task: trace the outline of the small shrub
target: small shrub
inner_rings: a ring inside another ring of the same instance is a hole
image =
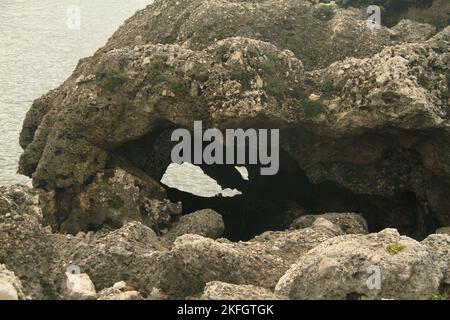
[[[263,72],[268,76],[274,75],[276,72],[277,62],[278,64],[279,59],[277,55],[273,53],[270,53],[266,55],[267,59],[267,63],[266,61],[262,66]]]
[[[327,95],[331,95],[334,89],[334,85],[332,80],[325,80],[322,84],[322,91]]]
[[[275,53],[269,53],[267,55],[266,53],[266,57],[269,58],[267,59],[275,63],[279,61],[278,55]]]
[[[121,198],[118,198],[114,199],[110,199],[108,202],[109,207],[115,209],[119,209],[123,207],[125,203],[124,202]]]
[[[237,82],[241,83],[243,89],[246,90],[250,89],[251,77],[252,79],[251,75],[245,70],[235,69],[231,71],[230,78],[232,80],[239,81]]]
[[[436,293],[438,294],[434,294],[431,296],[431,300],[450,300],[450,298],[448,294],[446,293],[442,293],[444,294]]]
[[[185,83],[182,81],[176,78],[170,78],[172,79],[168,79],[169,88],[173,93],[178,94],[186,93],[188,90]]]
[[[303,103],[304,113],[307,118],[310,118],[315,117],[325,111],[322,103],[319,99],[318,101],[305,100]]]
[[[310,93],[309,91],[301,87],[298,87],[294,89],[293,94],[295,98],[301,100],[305,100],[309,99]]]
[[[450,98],[450,94],[448,90],[442,93],[443,97],[444,100],[448,100]]]
[[[101,70],[103,71],[98,71],[96,74],[96,79],[99,83],[100,86],[105,89],[110,91],[114,91],[121,87],[124,83],[125,84],[128,79],[125,75],[122,74],[115,70]]]
[[[403,245],[399,243],[390,243],[392,244],[388,244],[386,247],[387,252],[392,256],[393,256],[403,251],[406,247]]]

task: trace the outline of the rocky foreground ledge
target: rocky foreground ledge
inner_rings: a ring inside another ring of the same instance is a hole
[[[85,233],[81,232],[74,236],[54,233],[42,225],[43,218],[39,203],[39,195],[28,186],[0,187],[0,287],[0,297],[10,299],[107,299],[111,300],[158,299],[345,299],[353,298],[380,299],[429,299],[444,296],[442,292],[450,285],[450,236],[446,234],[433,234],[420,242],[399,234],[396,229],[386,229],[377,233],[368,234],[367,225],[362,217],[352,213],[329,214],[299,217],[288,230],[274,232],[268,231],[246,242],[232,242],[220,237],[225,227],[221,215],[211,210],[204,210],[185,215],[172,225],[166,234],[158,236],[152,229],[139,222],[129,222],[119,229]]]
[[[438,29],[428,24],[399,19],[392,27],[368,28],[365,1],[355,8],[344,5],[347,1],[267,0],[158,0],[132,17],[93,56],[81,60],[71,77],[58,87],[35,101],[27,114],[20,137],[23,150],[18,171],[32,178],[34,188],[15,186],[0,188],[0,250],[1,294],[11,298],[156,299],[190,298],[195,299],[245,298],[298,299],[425,299],[443,297],[449,286],[449,235],[434,234],[437,229],[450,226],[450,26]],[[207,128],[280,128],[280,172],[274,177],[258,176],[259,168],[249,166],[249,181],[244,181],[233,166],[201,165],[203,170],[225,188],[238,188],[243,194],[230,199],[218,198],[206,199],[163,186],[159,181],[170,163],[171,133],[176,128],[192,129],[194,121],[201,121]]]

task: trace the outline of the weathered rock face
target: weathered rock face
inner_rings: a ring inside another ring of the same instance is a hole
[[[427,247],[433,260],[436,267],[442,274],[442,280],[441,284],[450,285],[450,235],[438,234],[432,234],[425,239],[421,243]]]
[[[80,153],[68,149],[90,143],[96,145],[85,149],[102,148],[105,156],[107,150],[148,134],[165,123],[172,123],[182,126],[192,127],[193,119],[202,120],[211,125],[222,124],[264,116],[287,121],[290,117],[288,104],[280,114],[278,102],[273,99],[264,103],[264,93],[261,89],[263,79],[258,70],[265,66],[269,69],[267,77],[276,85],[282,85],[283,92],[274,91],[273,95],[294,96],[293,91],[302,75],[303,64],[287,51],[280,51],[273,45],[249,39],[234,38],[223,41],[203,51],[192,51],[176,45],[146,45],[136,50],[128,48],[111,51],[102,56],[96,65],[82,63],[65,88],[71,92],[60,92],[65,98],[64,106],[58,103],[48,106],[55,109],[44,117],[52,118],[55,123],[55,127],[37,131],[33,141],[27,148],[21,159],[20,169],[23,173],[32,174],[36,186],[47,188],[63,188],[84,183],[87,179],[105,166],[105,162],[94,156],[74,158],[69,154]],[[223,61],[225,53],[238,52]],[[37,146],[41,138],[46,140],[45,145]],[[36,148],[40,148],[40,156],[35,158]],[[128,61],[126,70],[122,70],[124,61]],[[127,91],[132,91],[133,98],[128,98]],[[41,133],[46,136],[38,138]]]
[[[412,239],[399,235],[397,231],[392,229],[386,229],[379,233],[367,235],[347,235],[331,239],[311,250],[294,264],[279,281],[276,287],[275,293],[288,296],[292,299],[344,299],[354,296],[362,296],[374,299],[386,298],[403,299],[428,299],[437,292],[442,278],[441,270],[436,267],[431,254],[427,247]]]
[[[136,175],[118,167],[98,172],[92,182],[88,183],[81,188],[72,188],[59,192],[54,201],[58,204],[43,212],[52,219],[50,219],[55,230],[75,234],[80,231],[98,230],[105,226],[119,228],[131,221],[139,221],[157,231],[167,227],[181,214],[181,204],[171,202],[165,198],[165,191],[161,186],[146,175]],[[44,203],[48,203],[49,199],[42,199]]]
[[[357,214],[353,213],[327,213],[320,215],[305,215],[295,219],[291,225],[291,229],[296,229],[310,227],[318,218],[322,218],[328,220],[341,228],[344,233],[349,234],[367,234],[368,230],[367,223],[363,217]]]
[[[280,277],[298,257],[325,240],[343,233],[329,222],[323,219],[318,219],[325,223],[316,222],[313,227],[294,231],[276,232],[268,232],[248,242],[233,243],[224,239],[214,240],[195,235],[183,235],[176,240],[170,253],[170,257],[164,267],[164,272],[157,287],[170,297],[181,298],[201,291],[207,282],[218,280],[238,284],[249,284],[270,289],[274,287]]]
[[[206,284],[204,291],[201,297],[202,300],[285,300],[288,298],[276,295],[271,291],[264,288],[258,287],[251,285],[236,285],[218,281],[214,281]]]
[[[246,242],[234,242],[224,239],[212,239],[203,236],[217,237],[224,230],[220,214],[209,210],[192,213],[171,227],[166,235],[158,236],[152,229],[137,221],[128,223],[116,230],[107,227],[97,232],[79,233],[75,236],[51,233],[49,228],[43,229],[36,193],[23,185],[1,189],[0,241],[0,297],[14,299],[45,299],[52,298],[77,299],[122,300],[191,298],[214,299],[337,299],[355,297],[408,299],[427,298],[449,285],[450,237],[443,234],[431,235],[420,243],[391,229],[375,234],[344,234],[361,229],[361,217],[350,214],[327,214],[316,217],[301,229],[274,232],[268,231]],[[376,279],[369,280],[375,271],[376,266],[381,273],[379,290],[370,289],[368,282],[376,287]],[[173,244],[167,239],[170,234],[179,236]],[[185,234],[189,229],[203,235]]]
[[[194,120],[202,120],[205,127],[229,128],[234,127],[281,128],[281,148],[295,159],[312,184],[331,183],[366,202],[357,208],[368,220],[375,230],[394,225],[403,232],[421,239],[437,227],[450,224],[448,192],[450,188],[448,91],[449,87],[449,27],[427,40],[433,33],[431,27],[404,20],[395,28],[370,29],[359,10],[339,8],[334,3],[314,5],[307,1],[185,1],[157,1],[128,20],[93,57],[81,60],[74,73],[66,82],[34,103],[25,120],[21,140],[24,151],[20,163],[20,172],[32,176],[34,185],[48,190],[57,189],[72,198],[75,189],[82,197],[104,187],[106,170],[110,169],[117,150],[126,150],[136,159],[136,140],[149,147],[133,164],[157,180],[160,173],[158,157],[145,155],[158,140],[155,136],[176,127],[192,127]],[[92,222],[92,230],[107,219],[118,228],[126,218],[101,197],[78,212],[83,218],[95,210],[99,217],[79,223],[80,217],[71,217],[66,225],[70,231],[83,230]],[[356,206],[351,201],[342,208],[330,206],[327,211],[351,211]],[[125,198],[132,199],[135,195],[109,188],[112,194],[125,193]],[[401,34],[405,26],[414,27],[415,34]],[[132,216],[137,216],[136,207],[125,206]],[[161,150],[160,159],[168,160],[167,150]],[[69,209],[67,215],[72,216],[76,206]],[[317,207],[312,206],[309,211],[320,212]]]
[[[48,237],[49,232],[42,227],[40,223],[42,218],[36,194],[27,186],[15,186],[7,187],[0,187],[0,264],[2,264],[19,278],[23,286],[23,294],[33,299],[51,299],[57,297],[57,290],[55,284],[57,273],[53,272],[53,263],[59,259],[58,253],[56,252],[52,243]]]
[[[448,237],[434,234],[420,243],[389,229],[379,233],[366,234],[390,226],[409,236],[424,238],[439,227],[450,225],[450,105],[450,26],[437,33],[428,25],[405,20],[392,28],[370,29],[361,10],[341,7],[330,1],[276,0],[158,0],[128,20],[94,56],[81,60],[71,78],[33,103],[24,122],[20,143],[24,149],[18,171],[33,178],[33,185],[39,189],[39,201],[34,192],[23,187],[0,188],[0,261],[22,281],[24,297],[38,298],[62,297],[100,299],[182,298],[203,293],[204,298],[269,297],[340,299],[363,295],[372,298],[427,298],[449,282]],[[176,128],[192,129],[194,121],[203,121],[203,128],[280,128],[280,170],[278,176],[259,176],[260,165],[248,166],[250,180],[244,182],[234,167],[202,166],[206,173],[228,186],[241,188],[243,195],[233,199],[199,199],[161,188],[159,181],[170,160],[170,133]],[[66,271],[74,267],[91,278],[93,286],[86,279],[84,292],[73,292],[63,285],[68,282]],[[382,274],[381,289],[370,290],[367,284],[367,267],[380,266]],[[50,232],[41,225],[50,225],[54,232],[72,233],[76,236]],[[332,213],[312,216],[323,212],[355,212],[362,215]],[[126,281],[126,286],[118,288],[117,281]]]
[[[185,234],[195,234],[214,239],[221,237],[224,231],[225,226],[221,215],[218,213],[210,209],[205,209],[186,215],[182,216],[178,222],[173,226],[171,228],[165,236],[165,239],[169,241],[174,241],[176,238]]]
[[[13,272],[9,271],[4,265],[0,264],[0,300],[23,300],[27,297],[24,295],[22,285],[20,281]]]
[[[99,232],[95,234],[81,235],[76,237],[53,234],[52,239],[57,245],[62,257],[60,268],[64,270],[75,265],[82,273],[88,273],[98,291],[105,289],[124,279],[141,292],[150,292],[154,285],[159,279],[161,271],[166,267],[164,258],[166,251],[153,231],[139,222],[130,222],[120,229],[110,232]]]
[[[137,13],[133,19],[129,19],[113,36],[102,51],[145,43],[179,43],[196,50],[205,48],[216,41],[235,36],[240,36],[270,42],[282,49],[289,49],[304,62],[307,69],[323,67],[349,56],[360,57],[372,55],[391,42],[391,33],[385,27],[376,34],[367,28],[365,17],[361,11],[352,9],[346,10],[340,9],[334,3],[313,5],[307,1],[290,0],[280,1],[267,0],[251,1],[222,0],[216,1],[183,0],[185,1],[155,1],[152,5]]]
[[[391,29],[395,33],[395,37],[397,37],[405,42],[413,42],[424,41],[432,37],[436,32],[436,28],[430,25],[425,23],[421,23],[411,20],[407,19],[403,19]]]

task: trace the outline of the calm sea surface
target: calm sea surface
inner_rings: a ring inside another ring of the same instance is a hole
[[[16,174],[19,155],[22,151],[18,143],[18,137],[25,114],[33,100],[59,84],[71,74],[79,59],[93,54],[125,20],[137,10],[143,8],[152,2],[151,0],[0,0],[0,185],[24,181],[25,177]],[[79,29],[77,27],[78,19],[80,22]],[[80,19],[76,18],[78,10]]]

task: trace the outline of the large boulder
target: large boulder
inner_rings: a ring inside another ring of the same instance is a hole
[[[309,228],[292,231],[276,232],[268,232],[247,242],[240,242],[234,243],[224,239],[215,240],[195,235],[183,235],[176,240],[170,253],[170,257],[165,265],[161,281],[157,286],[165,294],[173,298],[182,298],[202,291],[206,283],[213,281],[221,281],[236,284],[253,285],[269,289],[273,289],[279,279],[290,266],[294,262],[302,255],[322,242],[343,233],[330,222],[322,219]]]
[[[154,231],[146,226],[139,222],[130,222],[121,228],[113,231],[100,231],[96,233],[80,234],[76,236],[54,234],[53,239],[61,253],[62,259],[60,263],[60,268],[66,270],[75,270],[79,273],[85,273],[89,275],[98,291],[111,287],[116,283],[123,280],[141,292],[150,292],[154,285],[159,279],[161,273],[165,266],[164,258],[167,250],[163,247]]]
[[[209,209],[204,209],[189,214],[181,217],[177,223],[173,225],[166,235],[165,234],[165,239],[169,241],[174,241],[176,238],[185,234],[195,234],[214,239],[221,237],[224,231],[225,226],[221,215],[213,210]]]
[[[304,0],[259,0],[250,1],[224,0],[202,1],[198,0],[168,1],[159,0],[130,18],[94,56],[81,60],[72,76],[59,87],[34,102],[24,121],[20,142],[24,149],[18,171],[32,177],[35,186],[64,193],[74,190],[97,190],[96,185],[101,186],[104,172],[114,167],[112,163],[118,150],[129,150],[129,156],[142,153],[137,166],[150,176],[155,170],[144,171],[149,161],[167,159],[169,154],[149,156],[159,133],[181,127],[192,129],[194,120],[202,120],[205,128],[280,128],[280,148],[293,157],[313,185],[330,183],[354,195],[340,211],[362,208],[364,215],[377,230],[390,225],[409,235],[422,239],[439,225],[449,225],[450,159],[449,87],[450,81],[449,58],[450,26],[427,40],[432,33],[428,26],[405,21],[392,30],[387,28],[373,29],[367,26],[366,16],[361,10],[341,8],[334,3],[314,3]],[[97,210],[100,222],[117,213],[123,221],[123,215],[94,200],[92,208],[82,213],[83,217]],[[406,25],[418,32],[409,36],[401,33]],[[356,196],[365,204],[355,205]],[[73,207],[66,215],[71,216],[76,211]],[[126,192],[122,190],[111,190],[112,194]]]
[[[109,150],[151,133],[161,126],[171,123],[192,128],[194,120],[203,120],[211,125],[216,125],[252,119],[263,116],[274,121],[292,121],[299,110],[295,111],[293,103],[285,103],[281,109],[279,103],[290,97],[295,97],[300,89],[298,81],[302,78],[303,64],[289,51],[282,51],[271,44],[245,38],[229,38],[201,51],[192,51],[178,45],[152,45],[108,51],[95,62],[82,61],[73,76],[56,93],[56,97],[48,105],[49,111],[39,126],[47,127],[36,131],[33,141],[24,145],[26,149],[20,160],[19,169],[24,174],[32,175],[34,185],[45,189],[64,188],[83,184],[92,176],[103,169],[107,163],[96,156],[99,151],[106,158]],[[270,92],[268,100],[266,91]]]
[[[345,235],[328,240],[310,251],[299,259],[281,278],[276,286],[275,294],[285,295],[292,299],[344,299],[361,297],[371,299],[428,299],[437,292],[442,278],[442,274],[426,246],[410,238],[401,235],[394,229],[386,229],[378,233],[366,235]]]
[[[450,285],[450,235],[444,234],[431,234],[420,243],[427,247],[437,269],[441,271],[442,275],[441,285]]]

